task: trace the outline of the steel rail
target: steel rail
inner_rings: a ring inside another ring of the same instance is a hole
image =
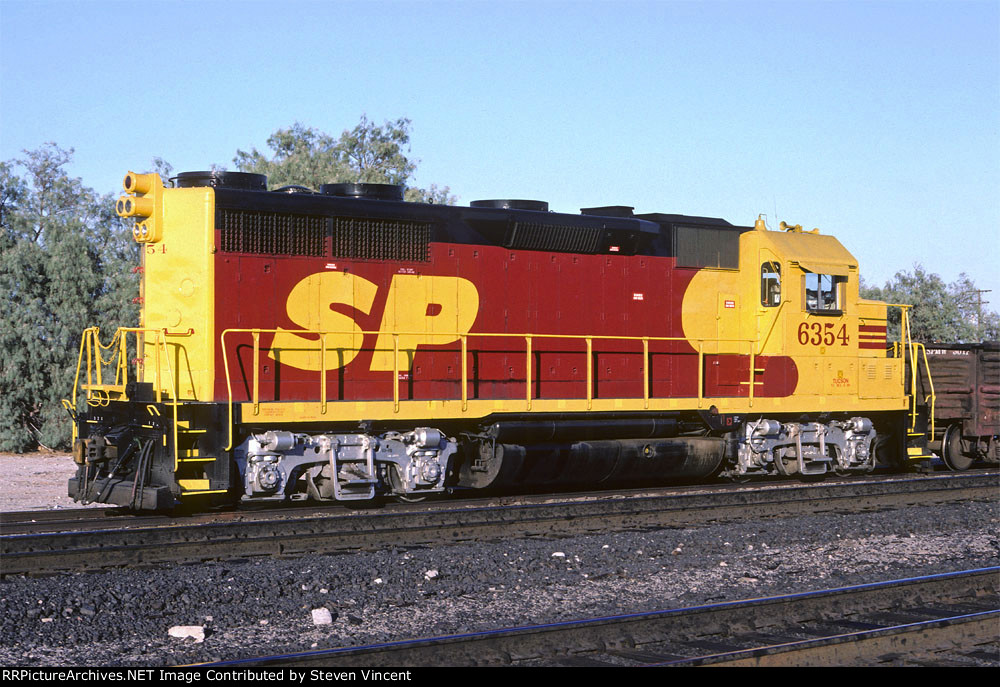
[[[1000,566],[772,597],[477,632],[218,662],[211,666],[310,666],[344,667],[386,665],[405,667],[428,666],[551,665],[702,665],[739,660],[755,665],[846,665],[898,661],[901,653],[918,652],[939,641],[928,632],[950,629],[960,635],[959,645],[968,646],[997,640],[996,623],[1000,613]],[[824,635],[760,646],[761,637]],[[750,648],[705,654],[704,646],[750,645]],[[842,628],[868,624],[864,631],[846,632]],[[893,619],[903,616],[925,619],[901,623]]]
[[[0,535],[84,531],[88,529],[129,528],[148,526],[170,526],[201,524],[227,520],[274,519],[286,520],[324,514],[344,514],[344,505],[338,502],[281,502],[269,505],[265,503],[244,504],[231,509],[200,512],[137,512],[115,506],[46,510],[0,511]],[[554,501],[567,502],[578,500],[603,500],[619,498],[642,498],[675,496],[695,489],[702,493],[747,489],[747,484],[717,483],[704,485],[668,486],[591,491],[505,495],[453,494],[445,503],[453,508],[545,503]],[[967,474],[946,473],[932,477],[873,476],[840,478],[849,480],[856,486],[877,481],[907,482],[911,480],[924,481],[930,479],[961,480],[968,475],[999,477],[1000,472],[975,471]],[[420,505],[410,502],[389,502],[379,505],[381,509],[410,511],[426,508],[431,504]],[[771,483],[770,488],[796,488],[797,482]]]
[[[111,522],[100,530],[35,534],[0,535],[0,555],[3,559],[2,575],[51,573],[61,571],[229,559],[250,556],[348,552],[394,546],[439,545],[455,542],[492,540],[517,536],[547,536],[551,537],[667,526],[671,527],[803,514],[846,513],[893,507],[995,498],[996,482],[993,474],[967,475],[829,485],[786,485],[716,490],[702,488],[687,492],[623,498],[593,498],[499,505],[459,507],[445,502],[428,503],[421,509],[387,512],[337,510],[293,519],[250,519],[184,525],[175,521],[164,527],[113,528]]]
[[[1000,621],[1000,608],[970,613],[961,613],[959,607],[956,614],[942,618],[909,623],[847,633],[832,633],[828,636],[781,643],[663,662],[655,665],[679,667],[714,665],[732,667],[811,667],[835,665],[870,665],[874,662],[883,663],[907,662],[904,656],[925,651],[936,651],[938,647],[979,645],[997,639],[997,628]],[[1000,652],[995,652],[991,658],[994,665],[1000,665]]]

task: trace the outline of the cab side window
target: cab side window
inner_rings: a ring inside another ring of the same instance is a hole
[[[781,265],[777,262],[764,262],[761,268],[761,304],[766,307],[774,307],[779,305],[781,301]]]
[[[805,298],[806,310],[812,312],[840,312],[842,308],[841,284],[845,282],[846,278],[833,275],[812,273],[806,273],[805,278]]]

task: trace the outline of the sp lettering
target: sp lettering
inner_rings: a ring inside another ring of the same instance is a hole
[[[280,364],[311,371],[330,370],[347,366],[357,357],[364,345],[365,333],[348,311],[352,310],[371,316],[378,294],[378,285],[356,274],[345,272],[320,272],[305,277],[291,289],[286,302],[286,312],[290,320],[303,330],[324,334],[326,351],[325,362],[316,336],[279,328],[273,340],[269,356]],[[459,277],[410,274],[395,274],[387,288],[385,303],[370,365],[370,371],[408,370],[417,347],[453,343],[471,330],[479,309],[479,294],[473,282]],[[394,349],[396,353],[395,368],[393,358]]]

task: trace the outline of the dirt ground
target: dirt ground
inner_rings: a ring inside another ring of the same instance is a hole
[[[69,453],[41,452],[23,454],[0,454],[0,474],[4,475],[0,483],[0,511],[43,510],[65,508],[77,508],[81,505],[74,502],[67,494],[67,481],[75,473],[76,467]]]

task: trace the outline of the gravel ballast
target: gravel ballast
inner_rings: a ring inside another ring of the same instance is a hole
[[[40,578],[13,577],[0,580],[0,664],[7,666],[150,666],[239,658],[669,608],[1000,565],[999,509],[997,500],[931,507],[912,507],[861,514],[794,517],[692,528],[600,534],[554,539],[531,539],[281,559],[270,558],[141,570],[118,570]],[[44,456],[45,473],[27,461],[3,461],[12,479],[4,487],[3,510],[43,508],[64,488],[50,472],[73,468]]]

